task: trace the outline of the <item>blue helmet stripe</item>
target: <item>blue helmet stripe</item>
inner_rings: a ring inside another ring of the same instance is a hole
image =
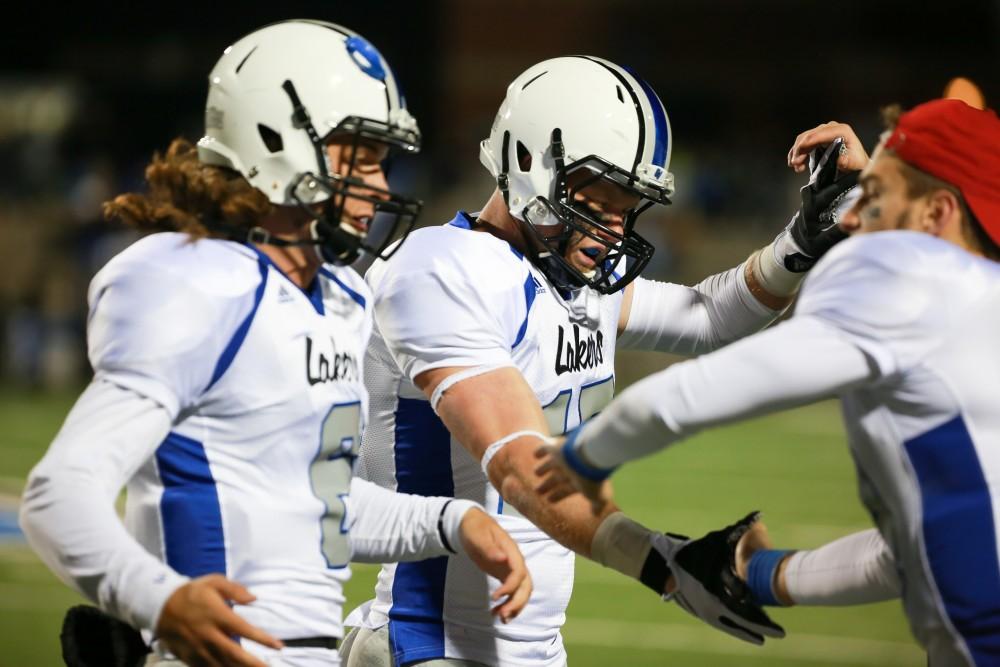
[[[669,134],[666,117],[662,103],[656,94],[645,80],[640,77],[630,68],[624,68],[633,76],[640,85],[645,93],[653,114],[654,126],[654,149],[651,163],[660,167],[664,167],[666,158],[669,139]]]

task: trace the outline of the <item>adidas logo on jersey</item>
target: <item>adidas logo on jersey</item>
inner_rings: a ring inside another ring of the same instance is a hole
[[[535,287],[535,291],[536,295],[546,293],[547,291],[545,287],[541,283],[533,274],[531,277]]]
[[[568,340],[563,327],[558,325],[557,350],[555,368],[556,374],[560,375],[567,372],[573,372],[598,367],[604,360],[604,354],[603,350],[604,336],[601,331],[592,332],[585,338],[581,338],[581,332],[578,325],[573,324],[573,341]]]
[[[277,296],[279,303],[285,303],[293,300],[293,296],[284,285],[279,285],[278,294]]]

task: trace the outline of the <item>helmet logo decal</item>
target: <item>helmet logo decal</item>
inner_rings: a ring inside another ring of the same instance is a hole
[[[348,38],[345,43],[346,48],[352,59],[365,74],[380,81],[385,81],[386,73],[382,63],[383,59],[376,48],[364,38],[357,34]]]

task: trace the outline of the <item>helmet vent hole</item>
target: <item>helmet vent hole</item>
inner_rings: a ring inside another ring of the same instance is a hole
[[[516,144],[517,160],[520,171],[525,172],[530,171],[532,163],[532,157],[530,153],[523,143],[517,140]]]
[[[257,125],[259,134],[267,150],[272,153],[276,153],[283,150],[283,141],[280,134],[271,128],[262,124]]]
[[[620,86],[616,86],[617,96],[620,102],[624,104],[624,99],[622,91]]]

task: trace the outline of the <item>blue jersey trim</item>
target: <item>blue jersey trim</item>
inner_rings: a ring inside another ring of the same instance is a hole
[[[256,253],[260,261],[264,262],[282,276],[306,297],[319,315],[324,315],[323,297],[322,288],[320,282],[315,279],[305,288],[300,287],[279,267],[274,263],[272,259],[258,248],[250,244],[245,244]],[[321,267],[319,273],[325,272]]]
[[[203,443],[171,432],[157,450],[155,456],[160,478],[164,488],[160,501],[160,508],[163,531],[165,558],[168,565],[182,575],[196,577],[212,573],[227,574],[224,532],[218,493]]]
[[[317,313],[322,316],[325,314],[323,299],[322,285],[318,279],[314,278],[312,282],[306,287],[301,290],[307,297],[310,302]]]
[[[645,94],[652,111],[654,123],[654,150],[651,162],[656,166],[665,167],[667,148],[669,140],[666,117],[661,101],[646,81],[635,73],[630,67],[624,67],[637,81]]]
[[[530,311],[536,296],[538,286],[533,275],[530,271],[523,285],[526,307],[526,313],[523,321],[519,329],[511,349],[516,348],[522,341],[526,333]]]
[[[392,606],[389,611],[389,638],[396,665],[445,657],[443,616],[444,596],[448,557],[442,556],[417,562],[399,563],[396,568],[392,589]],[[425,496],[454,496],[454,488],[451,464],[451,435],[426,400],[399,398],[395,418],[395,444],[394,451],[397,491]]]
[[[958,416],[948,422],[904,443],[919,484],[922,502],[922,526],[927,562],[949,619],[962,638],[977,665],[998,664],[1000,660],[1000,565],[997,554],[997,541],[990,493],[978,455],[963,418]]]
[[[319,272],[320,274],[336,283],[344,291],[362,308],[366,308],[366,301],[364,297],[341,281],[336,275],[327,269],[321,268]]]
[[[470,230],[471,228],[471,222],[467,214],[463,211],[459,211],[453,219],[445,224],[463,229]]]
[[[210,381],[204,390],[207,391],[221,378],[231,365],[237,353],[244,342],[262,299],[266,287],[268,272],[268,263],[259,254],[258,263],[261,277],[261,281],[255,293],[253,305],[249,313],[234,333],[217,362]]]

